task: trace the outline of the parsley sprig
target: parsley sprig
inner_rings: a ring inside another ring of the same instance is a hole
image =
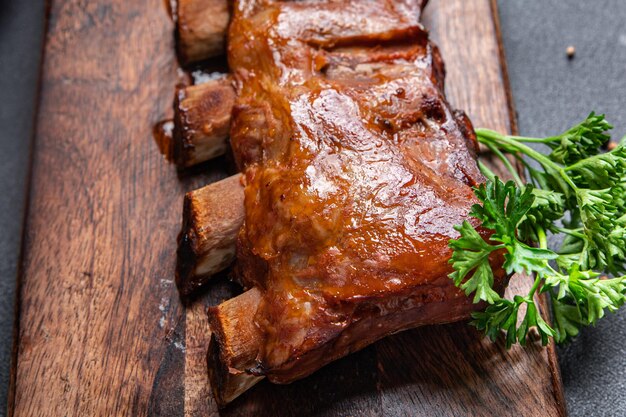
[[[486,310],[473,314],[473,324],[495,341],[500,333],[505,333],[507,348],[518,342],[525,346],[530,328],[536,328],[544,345],[553,337],[559,343],[577,335],[581,326],[594,325],[607,311],[614,312],[626,302],[626,277],[620,275],[626,271],[626,137],[613,151],[602,153],[602,148],[611,138],[605,133],[613,127],[602,116],[591,113],[585,120],[560,135],[546,138],[533,138],[503,135],[482,128],[476,131],[479,142],[485,145],[502,160],[515,180],[504,183],[488,167],[478,162],[488,180],[474,189],[480,203],[473,206],[469,215],[481,221],[480,227],[492,231],[491,237],[485,241],[468,220],[456,227],[461,237],[448,243],[454,251],[450,261],[455,271],[449,276],[468,296],[474,293],[473,302],[488,302]],[[494,275],[490,260],[499,253],[504,255],[504,268],[507,273],[534,274],[535,282],[526,295],[515,295],[512,300],[503,298],[493,289]],[[550,296],[554,328],[546,322],[535,300],[536,293],[546,293]],[[525,185],[504,153],[510,154],[525,167],[530,182]],[[548,248],[548,234],[564,235],[563,243],[560,248]],[[546,155],[530,147],[526,143],[539,143],[549,146],[551,153]],[[607,279],[602,274],[612,274],[618,278]]]

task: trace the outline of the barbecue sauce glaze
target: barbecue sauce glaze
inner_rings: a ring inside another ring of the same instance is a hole
[[[254,373],[266,375],[274,382],[289,382],[313,372],[322,365],[396,331],[424,324],[450,322],[467,318],[476,307],[450,280],[448,240],[459,237],[453,226],[464,222],[475,199],[471,187],[483,181],[476,162],[476,142],[471,124],[464,113],[452,111],[444,96],[444,66],[438,51],[419,22],[422,0],[320,1],[284,2],[237,0],[228,43],[228,57],[239,96],[234,110],[231,139],[236,159],[245,176],[245,222],[238,239],[237,279],[246,287],[260,287],[264,297],[254,319],[265,338]],[[496,283],[501,291],[506,278],[501,270]],[[499,255],[491,261],[498,266],[503,262]]]

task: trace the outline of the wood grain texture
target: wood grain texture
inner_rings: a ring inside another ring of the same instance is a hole
[[[40,106],[21,279],[14,407],[11,416],[116,415],[210,416],[219,414],[210,394],[206,372],[206,350],[210,337],[205,309],[237,294],[237,287],[218,277],[210,290],[185,310],[173,284],[176,242],[184,193],[227,176],[222,159],[201,168],[203,175],[180,174],[163,160],[151,138],[152,124],[166,117],[177,76],[171,24],[161,0],[51,0]],[[471,327],[461,324],[423,328],[395,335],[322,369],[310,377],[285,387],[262,382],[220,413],[226,416],[315,416],[565,415],[560,380],[553,350],[534,348],[505,350],[503,345],[484,341]],[[431,0],[424,20],[441,48],[448,69],[447,90],[452,104],[467,111],[476,125],[507,131],[512,129],[511,109],[499,46],[497,26],[490,0]],[[514,288],[528,288],[528,279],[514,278]]]
[[[184,347],[184,318],[174,283],[176,236],[179,230],[182,194],[223,175],[217,166],[202,177],[177,177],[176,170],[162,160],[151,137],[151,127],[171,106],[173,87],[177,80],[172,25],[161,0],[103,1],[51,1],[43,67],[41,99],[37,127],[19,298],[19,332],[13,415],[18,416],[107,416],[165,414],[176,408],[175,395],[182,391],[183,374],[180,365]]]

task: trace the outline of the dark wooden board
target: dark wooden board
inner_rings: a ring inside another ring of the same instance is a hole
[[[168,115],[177,74],[172,32],[173,27],[161,0],[51,0],[22,264],[19,295],[19,321],[10,416],[218,415],[209,393],[204,357],[209,336],[204,309],[231,296],[236,289],[221,278],[205,296],[186,309],[180,303],[173,281],[176,241],[184,192],[226,176],[223,159],[182,176],[162,158],[151,136],[152,124]],[[553,348],[510,349],[485,340],[465,323],[417,329],[390,337],[289,386],[276,386],[263,382],[220,413],[229,416],[271,416],[532,415],[560,416],[565,414],[560,378]],[[424,21],[441,47],[448,70],[447,89],[452,104],[468,112],[476,125],[504,131],[514,130],[506,73],[501,56],[496,8],[489,0],[432,0]],[[529,280],[517,276],[511,285],[528,289]]]

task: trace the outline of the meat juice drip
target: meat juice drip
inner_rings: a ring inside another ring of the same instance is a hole
[[[156,143],[161,153],[169,163],[173,161],[173,140],[174,124],[173,120],[168,119],[159,122],[153,126],[153,136]]]

